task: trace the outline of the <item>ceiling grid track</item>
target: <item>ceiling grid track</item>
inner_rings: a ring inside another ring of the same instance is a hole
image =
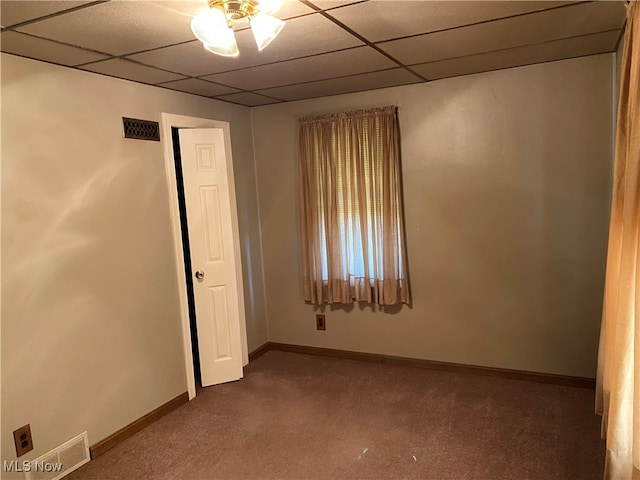
[[[493,70],[613,52],[618,48],[625,26],[624,0],[521,2],[479,1],[461,3],[455,0],[436,1],[390,2],[396,10],[387,15],[378,2],[363,0],[341,2],[338,6],[326,0],[284,0],[282,19],[291,24],[276,41],[260,54],[248,51],[249,25],[237,27],[241,55],[234,62],[203,51],[189,29],[190,10],[201,3],[189,0],[178,3],[156,0],[144,1],[147,16],[138,35],[136,31],[141,2],[101,0],[90,1],[66,8],[62,2],[27,2],[3,0],[0,4],[7,25],[2,25],[0,46],[3,52],[90,72],[247,106],[254,106],[425,82]]]

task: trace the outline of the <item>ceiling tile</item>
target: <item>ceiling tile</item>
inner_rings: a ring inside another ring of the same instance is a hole
[[[615,47],[620,31],[611,31],[582,37],[576,37],[534,45],[509,49],[428,63],[412,66],[411,69],[431,80],[513,67],[600,53],[611,52]]]
[[[213,54],[204,49],[203,44],[196,40],[191,42],[138,54],[132,55],[129,58],[144,64],[182,73],[192,76],[198,76],[217,71],[221,69],[229,69],[218,65],[221,63],[228,65],[228,58]],[[234,60],[240,60],[239,56]],[[238,35],[239,38],[241,31]]]
[[[332,9],[333,8],[337,8],[348,5],[357,3],[365,2],[369,0],[312,0],[311,3],[324,10]]]
[[[297,16],[313,13],[315,10],[297,0],[283,0],[282,6],[279,10],[272,14],[273,15],[281,19],[287,19],[292,17]]]
[[[171,81],[185,78],[184,76],[141,65],[131,61],[122,59],[112,59],[83,66],[82,69],[94,72],[113,76],[147,84],[153,84]]]
[[[187,16],[189,20],[204,10],[208,9],[208,2],[205,0],[154,0],[150,3],[175,13]],[[282,5],[276,12],[272,14],[278,18],[283,19],[314,13],[315,10],[297,0],[282,0]],[[249,24],[248,20],[239,21],[237,29],[249,28]]]
[[[384,71],[368,73],[339,78],[282,87],[261,90],[257,93],[261,93],[288,101],[362,91],[421,82],[420,79],[404,69],[399,68]]]
[[[284,100],[296,100],[419,82],[421,77],[434,79],[612,51],[625,18],[624,1],[532,0],[511,1],[499,0],[284,0],[284,5],[275,15],[288,21],[282,33],[263,52],[258,52],[247,19],[235,27],[240,54],[236,59],[218,56],[205,50],[192,34],[190,24],[192,17],[208,6],[208,0],[113,0],[108,2],[0,0],[0,22],[12,30],[2,32],[0,47],[5,52],[113,76],[252,106]],[[359,40],[348,29],[352,29],[375,43],[385,54]],[[399,67],[385,53],[413,67],[415,74]],[[332,21],[332,17],[348,26],[346,30]],[[317,7],[329,13],[316,13]]]
[[[620,2],[600,1],[575,5],[558,9],[451,30],[377,44],[379,47],[400,61],[406,64],[422,63],[490,51],[527,45],[592,33],[597,33],[621,28],[624,21],[624,5]]]
[[[287,21],[285,26],[281,32],[265,50],[259,52],[250,30],[237,33],[240,51],[240,63],[248,63],[242,66],[252,66],[331,51],[361,45],[361,41],[320,14],[313,14]],[[234,63],[234,59],[228,59],[226,70],[241,68],[238,64]]]
[[[39,0],[35,1],[25,0],[2,0],[0,3],[0,22],[2,27],[9,27],[24,22],[89,3],[91,1],[43,1]]]
[[[391,2],[377,1],[362,3],[330,11],[329,14],[369,40],[375,42],[446,29],[483,21],[542,10],[576,2],[558,1],[446,1],[395,1]]]
[[[248,106],[255,106],[271,104],[280,102],[279,100],[271,98],[258,94],[250,92],[242,92],[233,94],[214,97],[221,100],[227,100],[235,103],[239,103]]]
[[[188,17],[190,23],[192,18],[204,10],[208,8],[207,0],[146,0],[146,4],[152,4],[155,6],[165,10],[171,14],[176,14]]]
[[[355,46],[363,44],[359,40],[319,14],[315,14],[288,20],[283,30],[265,50],[259,52],[250,30],[236,31],[236,37],[240,54],[234,58],[220,56],[207,52],[198,41],[134,55],[131,58],[147,65],[159,67],[168,70],[181,72],[193,76],[199,76],[243,68]]]
[[[267,65],[213,75],[203,78],[246,90],[254,90],[343,76],[391,68],[397,66],[397,64],[370,47],[356,47],[356,48],[323,54]]]
[[[188,16],[190,19],[202,11],[208,9],[208,4],[207,0],[153,0],[148,2],[172,12]],[[282,5],[279,10],[272,14],[280,19],[284,19],[307,14],[314,13],[313,9],[297,0],[283,0]]]
[[[222,95],[239,91],[236,89],[197,79],[190,78],[188,79],[181,80],[164,83],[159,85],[160,86],[175,90],[210,97]]]
[[[46,40],[12,31],[3,31],[0,37],[1,50],[4,52],[67,66],[74,66],[97,60],[108,58],[107,56]]]
[[[168,45],[193,39],[193,34],[190,28],[191,17],[146,1],[112,1],[26,25],[17,30],[75,45],[81,45],[87,48],[115,55],[120,55]]]

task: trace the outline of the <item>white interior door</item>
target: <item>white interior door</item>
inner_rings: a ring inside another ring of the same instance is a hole
[[[243,376],[240,325],[239,292],[242,287],[238,282],[239,258],[235,258],[233,226],[228,172],[223,130],[216,128],[204,129],[180,129],[179,133],[188,227],[192,268],[197,331],[202,385],[206,386],[236,380]]]

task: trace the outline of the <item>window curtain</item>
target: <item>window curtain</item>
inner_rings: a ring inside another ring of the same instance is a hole
[[[621,69],[620,95],[615,146],[613,189],[605,286],[604,303],[598,363],[596,401],[596,411],[603,416],[602,433],[606,441],[605,480],[640,480],[640,302],[640,167],[640,3],[631,1],[627,6],[627,20]]]
[[[366,302],[382,305],[409,303],[410,297],[407,269],[401,185],[399,132],[396,106],[299,119],[299,172],[300,178],[303,285],[304,299],[312,304]]]

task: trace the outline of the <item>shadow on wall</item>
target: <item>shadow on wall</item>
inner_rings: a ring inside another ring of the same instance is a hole
[[[169,233],[168,205],[157,201],[166,197],[163,175],[149,175],[149,166],[140,161],[141,157],[121,156],[96,171],[82,184],[70,185],[74,190],[66,191],[42,188],[41,205],[22,198],[13,200],[17,222],[37,222],[38,239],[24,239],[31,245],[19,248],[29,254],[3,262],[3,293],[5,320],[3,335],[11,347],[12,364],[20,368],[3,368],[3,385],[11,388],[12,396],[3,398],[7,413],[20,411],[20,399],[31,398],[55,412],[60,402],[69,403],[68,390],[87,389],[87,397],[99,396],[99,404],[116,405],[122,402],[122,393],[127,384],[141,378],[140,371],[157,369],[157,353],[147,352],[155,332],[149,330],[149,317],[166,308],[176,290],[173,259],[166,255],[167,238],[158,238],[158,227],[149,228],[151,222],[165,221]],[[110,382],[101,381],[100,372],[112,367],[113,358],[123,352],[135,352],[135,363]],[[50,414],[34,408],[29,414],[31,423],[45,422]],[[82,417],[95,417],[93,409],[79,409],[73,423],[82,423]],[[6,241],[10,243],[21,241],[8,233]],[[48,181],[41,173],[32,175],[44,182]]]

